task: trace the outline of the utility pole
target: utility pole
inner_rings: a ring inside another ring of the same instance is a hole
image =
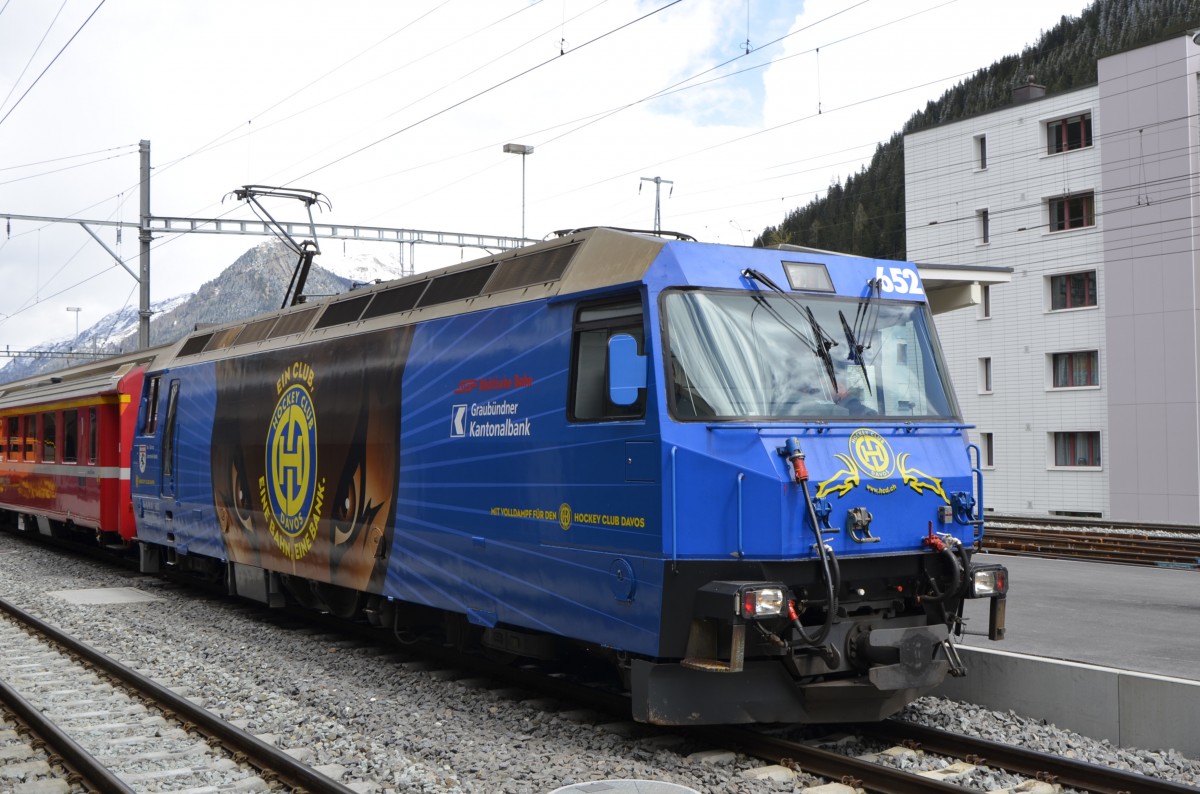
[[[152,216],[150,210],[150,140],[141,140],[139,144],[140,175],[139,260],[138,272],[102,239],[92,227],[114,227],[118,230],[136,225],[131,221],[104,220],[28,215],[0,212],[0,218],[8,220],[76,224],[91,236],[139,285],[138,348],[143,349],[150,347],[150,251],[155,235],[191,233],[264,236],[282,232],[287,236],[295,227],[298,233],[309,233],[314,239],[321,238],[408,244],[413,253],[417,244],[501,251],[540,241],[506,236],[428,230],[352,225],[314,224],[311,213],[307,224],[243,219]],[[523,155],[522,174],[522,236],[524,232],[524,156],[534,150],[531,145],[515,152]],[[42,355],[41,351],[6,352],[0,352],[0,358],[19,355],[34,357]],[[92,355],[73,351],[76,356]]]
[[[656,232],[661,231],[661,216],[660,201],[661,185],[666,184],[672,186],[669,192],[669,198],[673,191],[673,181],[656,176],[652,178],[642,177],[640,182],[653,182],[656,186],[654,222],[653,230]],[[639,195],[643,186],[639,183]]]
[[[144,139],[139,142],[140,164],[140,221],[139,240],[140,244],[139,265],[139,280],[140,288],[139,311],[138,342],[139,349],[147,349],[150,345],[150,255],[152,236],[150,229],[150,141]]]

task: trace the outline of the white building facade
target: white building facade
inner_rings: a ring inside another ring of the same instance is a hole
[[[1116,520],[1200,524],[1200,271],[1197,219],[1200,215],[1200,47],[1187,36],[1100,60],[1097,85],[1054,96],[1039,96],[1035,85],[1018,90],[1011,107],[905,136],[907,257],[916,262],[1012,267],[1012,283],[984,289],[980,305],[938,316],[938,328],[959,399],[985,467],[985,507],[1003,514],[1099,516]]]

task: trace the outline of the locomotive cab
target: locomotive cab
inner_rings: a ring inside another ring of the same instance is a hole
[[[915,267],[893,268],[889,279],[872,260],[842,260],[836,272],[821,262],[780,262],[787,290],[766,273],[746,266],[737,285],[665,287],[658,295],[663,392],[660,396],[671,518],[664,537],[671,557],[664,578],[663,657],[681,656],[678,664],[634,661],[632,679],[639,718],[652,722],[880,720],[962,668],[951,637],[963,633],[962,606],[965,598],[992,598],[990,638],[1002,638],[1007,573],[1002,566],[978,566],[970,558],[982,531],[979,467],[970,461],[966,436]],[[613,400],[641,381],[613,363]],[[619,348],[612,358],[636,359]],[[698,707],[694,692],[707,693]]]

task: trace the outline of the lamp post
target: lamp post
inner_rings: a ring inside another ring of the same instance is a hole
[[[745,230],[736,220],[732,219],[728,222],[736,228],[737,228],[741,235],[741,240],[743,247],[745,244]]]
[[[72,350],[74,350],[79,337],[79,315],[82,309],[76,306],[66,307],[66,311],[75,313],[75,336],[72,341]]]
[[[508,143],[503,146],[503,153],[520,154],[522,159],[522,191],[521,214],[521,237],[525,239],[525,157],[534,152],[534,146],[512,143]]]

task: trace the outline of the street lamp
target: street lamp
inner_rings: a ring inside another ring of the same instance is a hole
[[[534,152],[534,146],[512,143],[508,143],[503,146],[503,153],[521,154],[522,158],[522,194],[521,217],[521,237],[525,239],[525,157]]]
[[[79,337],[79,314],[82,310],[81,307],[71,306],[66,307],[66,311],[75,313],[75,336],[72,341],[72,350],[74,350]]]
[[[741,235],[741,240],[743,247],[745,244],[745,230],[736,220],[732,219],[728,223],[738,229]]]

